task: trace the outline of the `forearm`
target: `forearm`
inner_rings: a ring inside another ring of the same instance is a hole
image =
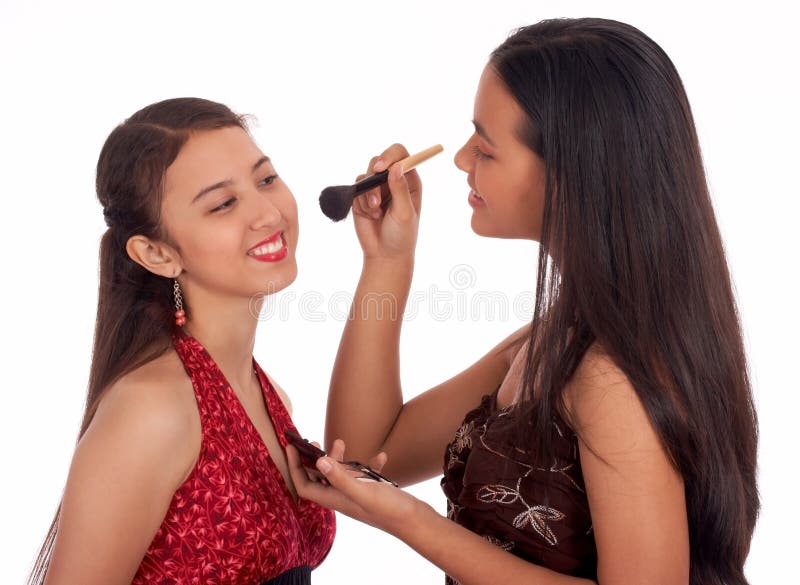
[[[399,344],[402,321],[413,272],[413,258],[393,262],[365,260],[348,321],[345,326],[333,370],[328,401],[325,441],[329,448],[334,439],[341,438],[347,445],[348,458],[369,458],[379,450],[400,412],[403,404],[399,366]]]
[[[417,510],[413,515],[392,533],[434,564],[463,585],[527,584],[546,585],[591,585],[593,581],[565,575],[526,561],[502,549],[480,536],[442,516],[425,503],[419,502]]]

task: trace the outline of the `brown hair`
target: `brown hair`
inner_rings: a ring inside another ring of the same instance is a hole
[[[171,279],[153,274],[129,258],[125,244],[132,235],[142,235],[158,240],[168,239],[159,221],[165,174],[192,132],[236,126],[246,130],[245,119],[221,104],[198,98],[175,98],[152,104],[137,112],[113,130],[102,148],[97,165],[96,192],[109,228],[101,238],[98,307],[85,412],[79,435],[83,436],[106,389],[122,376],[163,354],[168,349],[174,326]],[[57,530],[60,511],[60,505],[29,578],[30,585],[43,583],[47,571]]]
[[[697,136],[688,100],[675,66],[659,46],[635,27],[604,19],[546,20],[517,31],[493,52],[490,62],[525,113],[525,124],[519,129],[521,138],[546,164],[546,188],[535,309],[524,378],[526,422],[515,431],[549,465],[552,455],[550,424],[554,408],[566,416],[563,390],[590,346],[599,347],[628,376],[675,468],[684,479],[690,538],[691,585],[747,585],[743,570],[759,508],[756,480],[757,423],[738,315],[722,243],[708,191]]]

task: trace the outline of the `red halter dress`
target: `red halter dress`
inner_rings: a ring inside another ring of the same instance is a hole
[[[198,460],[190,475],[175,493],[165,517],[142,561],[132,585],[257,585],[262,583],[303,584],[310,582],[310,570],[322,562],[331,547],[335,532],[335,513],[307,500],[294,499],[258,432],[218,366],[198,341],[186,335],[176,334],[172,341],[193,384],[202,426],[202,440]],[[284,432],[295,427],[281,400],[255,360],[254,367],[260,382],[266,407],[281,445],[285,448]]]

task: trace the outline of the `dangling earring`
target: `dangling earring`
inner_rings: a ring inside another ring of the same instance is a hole
[[[185,313],[183,309],[181,288],[176,278],[173,285],[174,300],[174,304],[176,310],[174,314],[175,319],[175,323],[177,326],[181,326],[185,325],[186,321],[185,317]]]

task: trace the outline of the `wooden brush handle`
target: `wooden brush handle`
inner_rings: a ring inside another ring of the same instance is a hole
[[[443,147],[439,144],[431,147],[420,152],[402,159],[399,163],[403,169],[404,174],[415,168],[416,166],[443,151]],[[350,196],[354,197],[371,189],[387,182],[389,171],[388,169],[381,172],[370,175],[362,179],[355,184]]]
[[[443,151],[442,144],[438,144],[405,158],[400,161],[404,173],[408,172],[416,167],[416,166]]]

